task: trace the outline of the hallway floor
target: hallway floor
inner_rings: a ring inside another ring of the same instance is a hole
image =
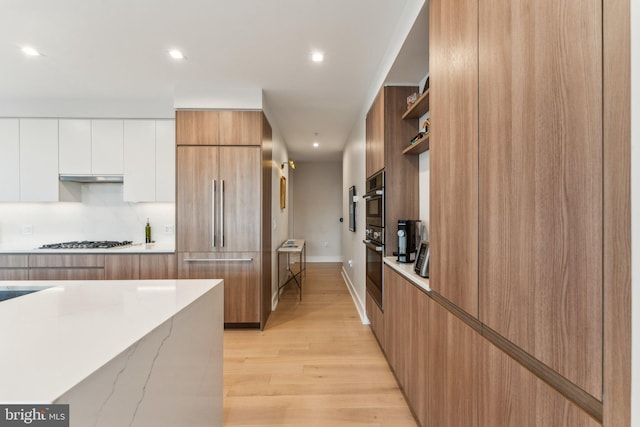
[[[347,426],[370,427],[387,426],[400,427],[405,426],[416,427],[415,422],[389,367],[368,325],[362,325],[352,299],[341,275],[341,264],[332,263],[316,264],[309,263],[303,287],[303,301],[299,302],[297,288],[292,283],[286,287],[276,310],[271,315],[264,331],[248,330],[228,330],[224,332],[224,426]]]

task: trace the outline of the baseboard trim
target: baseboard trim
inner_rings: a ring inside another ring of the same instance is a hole
[[[358,296],[354,286],[344,268],[342,265],[341,272],[344,280],[354,302],[354,304],[363,324],[366,325],[370,324],[370,322],[366,315],[366,311],[365,306]]]
[[[316,263],[329,263],[338,262],[342,263],[343,261],[342,257],[340,256],[307,256],[307,262]]]

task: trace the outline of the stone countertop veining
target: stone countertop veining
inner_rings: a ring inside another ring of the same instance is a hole
[[[414,272],[414,263],[401,263],[397,262],[397,258],[394,256],[384,257],[384,263],[396,271],[416,286],[417,286],[428,292],[431,292],[431,289],[429,285],[429,279],[420,276]]]
[[[20,288],[48,285],[47,289],[0,302],[0,335],[2,342],[0,349],[0,376],[2,383],[0,390],[0,403],[51,403],[121,353],[216,287],[222,284],[222,279],[201,280],[166,280],[3,282],[3,288]]]

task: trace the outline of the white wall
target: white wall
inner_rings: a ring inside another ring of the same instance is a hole
[[[277,249],[289,236],[290,200],[287,196],[287,205],[285,209],[280,209],[280,177],[283,176],[288,179],[289,173],[287,147],[275,122],[270,118],[271,114],[268,106],[264,104],[264,111],[272,127],[272,213],[272,220],[271,229],[272,237],[271,241],[272,257],[272,309],[275,309],[277,297],[278,261]],[[283,265],[280,277],[284,277],[285,271]],[[282,163],[285,163],[285,168],[281,167]]]
[[[640,295],[640,27],[640,5],[638,1],[631,1],[631,127],[631,190],[632,262],[631,276],[632,282],[631,296],[632,294],[632,392],[631,399],[632,419],[631,426],[640,427]]]
[[[356,232],[351,232],[348,227],[349,207],[347,202],[343,207],[343,214],[346,224],[343,228],[342,250],[344,258],[343,263],[343,273],[357,309],[364,323],[368,323],[365,313],[365,251],[363,242],[365,226],[365,207],[362,197],[365,191],[365,117],[361,116],[353,129],[345,146],[343,154],[343,180],[342,184],[343,192],[348,195],[348,188],[355,184],[358,201],[356,208]]]
[[[295,177],[295,184],[293,188],[293,238],[306,239],[307,262],[342,262],[342,235],[344,222],[340,224],[339,220],[343,215],[342,211],[343,201],[342,182],[342,162],[327,162],[325,163],[296,163],[296,169],[289,174]]]
[[[78,240],[130,240],[136,242],[144,242],[144,227],[148,217],[152,228],[152,238],[157,244],[170,249],[175,248],[175,203],[137,203],[123,202],[123,184],[83,184],[81,188],[82,192],[82,201],[69,203],[0,203],[0,244],[3,248],[18,249],[33,249],[48,243]],[[33,234],[26,236],[22,234],[24,224],[32,227]],[[167,225],[173,227],[169,233],[164,233]]]

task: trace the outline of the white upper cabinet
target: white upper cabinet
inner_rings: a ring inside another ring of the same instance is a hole
[[[161,120],[156,122],[156,162],[155,166],[156,186],[156,201],[161,202],[175,202],[175,173],[176,161],[175,156],[176,152],[175,129],[175,120]]]
[[[20,119],[20,160],[19,165],[20,201],[58,201],[59,190],[58,169],[58,119]]]
[[[99,120],[91,120],[91,173],[95,175],[122,175],[124,170],[123,167],[123,161],[124,141],[123,120]]]
[[[125,201],[155,201],[155,141],[156,137],[155,124],[155,120],[127,120],[124,124],[124,188],[123,193]]]
[[[124,125],[124,200],[134,202],[171,202],[175,200],[175,122],[171,120],[125,120]]]
[[[0,185],[0,202],[14,201],[18,201],[20,194],[19,178],[20,174],[19,168],[20,156],[20,144],[19,119],[0,119],[0,181],[3,185]]]
[[[59,173],[73,175],[88,175],[92,173],[91,166],[91,120],[85,119],[63,119],[59,121]]]

